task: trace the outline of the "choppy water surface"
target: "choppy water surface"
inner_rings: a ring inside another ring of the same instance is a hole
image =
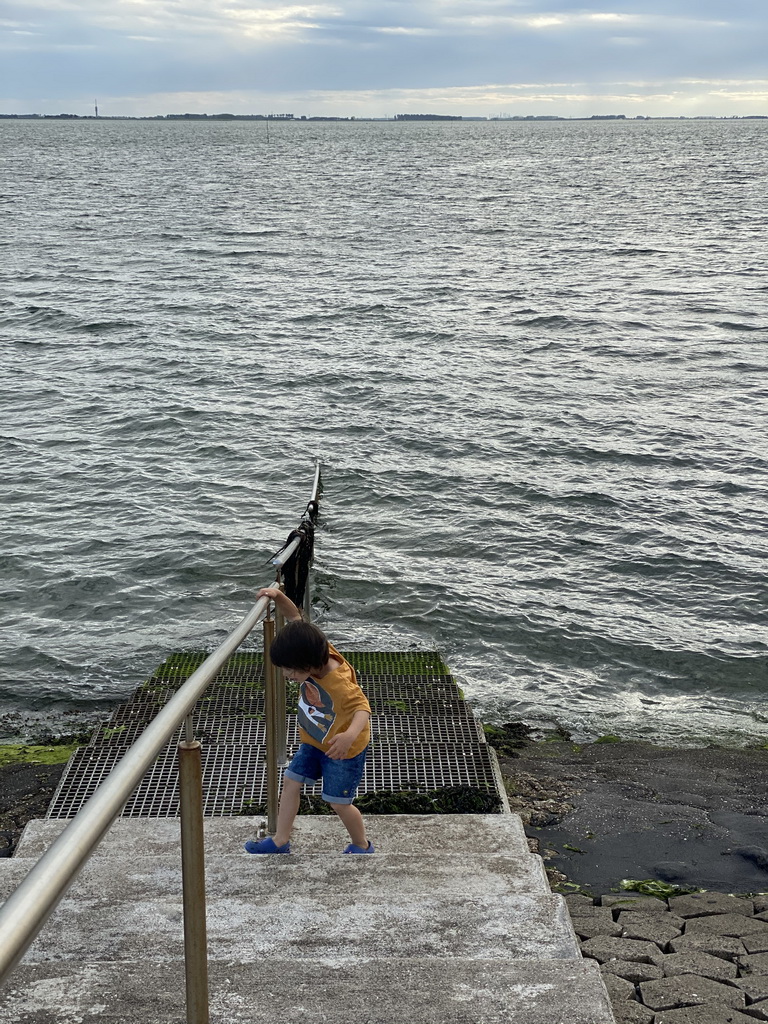
[[[325,465],[324,523],[318,546],[317,612],[337,643],[372,647],[437,646],[487,719],[558,722],[580,737],[608,732],[680,742],[765,740],[768,735],[766,676],[768,417],[768,283],[765,260],[768,122],[307,124],[105,122],[62,123],[0,122],[0,343],[2,350],[3,653],[0,710],[98,710],[126,695],[170,650],[216,644],[251,604],[253,589],[271,578],[265,563],[304,509],[316,455]]]

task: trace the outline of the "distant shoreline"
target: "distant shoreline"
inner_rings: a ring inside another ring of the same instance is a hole
[[[505,117],[495,116],[490,117],[453,115],[397,115],[389,117],[301,115],[229,114],[195,114],[191,113],[150,115],[83,115],[66,113],[52,114],[27,113],[23,114],[0,113],[0,120],[110,121],[190,121],[194,122],[227,121],[257,121],[271,124],[280,123],[336,122],[341,123],[363,122],[368,123],[429,123],[462,122],[466,123],[491,122],[536,123],[569,122],[706,121],[743,121],[768,120],[768,115],[660,115],[656,116],[640,115],[593,115],[581,117],[567,117],[555,115],[525,115]]]

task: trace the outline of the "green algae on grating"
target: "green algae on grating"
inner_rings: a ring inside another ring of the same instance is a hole
[[[430,675],[451,675],[450,671],[437,652],[375,652],[341,651],[342,655],[359,672],[367,674]]]

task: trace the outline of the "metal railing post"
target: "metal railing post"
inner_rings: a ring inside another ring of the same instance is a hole
[[[312,496],[308,508],[313,507],[314,511],[311,516],[311,521],[314,522],[317,516],[318,501],[321,488],[321,464],[319,460],[315,461],[315,475],[312,492]],[[308,572],[303,598],[303,606],[302,611],[307,622],[311,622],[311,574]]]
[[[269,650],[275,635],[275,624],[272,618],[264,620],[263,626],[264,638],[264,676],[265,698],[266,764],[267,796],[267,827],[270,834],[276,833],[279,793],[279,775],[277,761],[277,741],[276,718],[277,712],[276,671],[269,654]]]
[[[186,1024],[209,1024],[209,1005],[204,848],[201,744],[193,738],[191,719],[187,718],[186,737],[178,746],[184,931],[186,988]]]
[[[276,710],[275,714],[276,734],[276,755],[278,765],[283,767],[287,765],[287,721],[286,717],[287,705],[287,693],[286,680],[282,671],[273,666],[275,672],[276,688]],[[275,634],[279,633],[285,623],[285,618],[275,606]],[[276,586],[280,586],[279,576]]]

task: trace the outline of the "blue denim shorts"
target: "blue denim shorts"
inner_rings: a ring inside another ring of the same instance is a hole
[[[354,801],[356,793],[364,772],[367,748],[355,757],[337,760],[332,759],[321,750],[309,744],[302,743],[284,773],[286,777],[303,784],[314,785],[322,778],[322,799],[331,804],[350,804]]]

